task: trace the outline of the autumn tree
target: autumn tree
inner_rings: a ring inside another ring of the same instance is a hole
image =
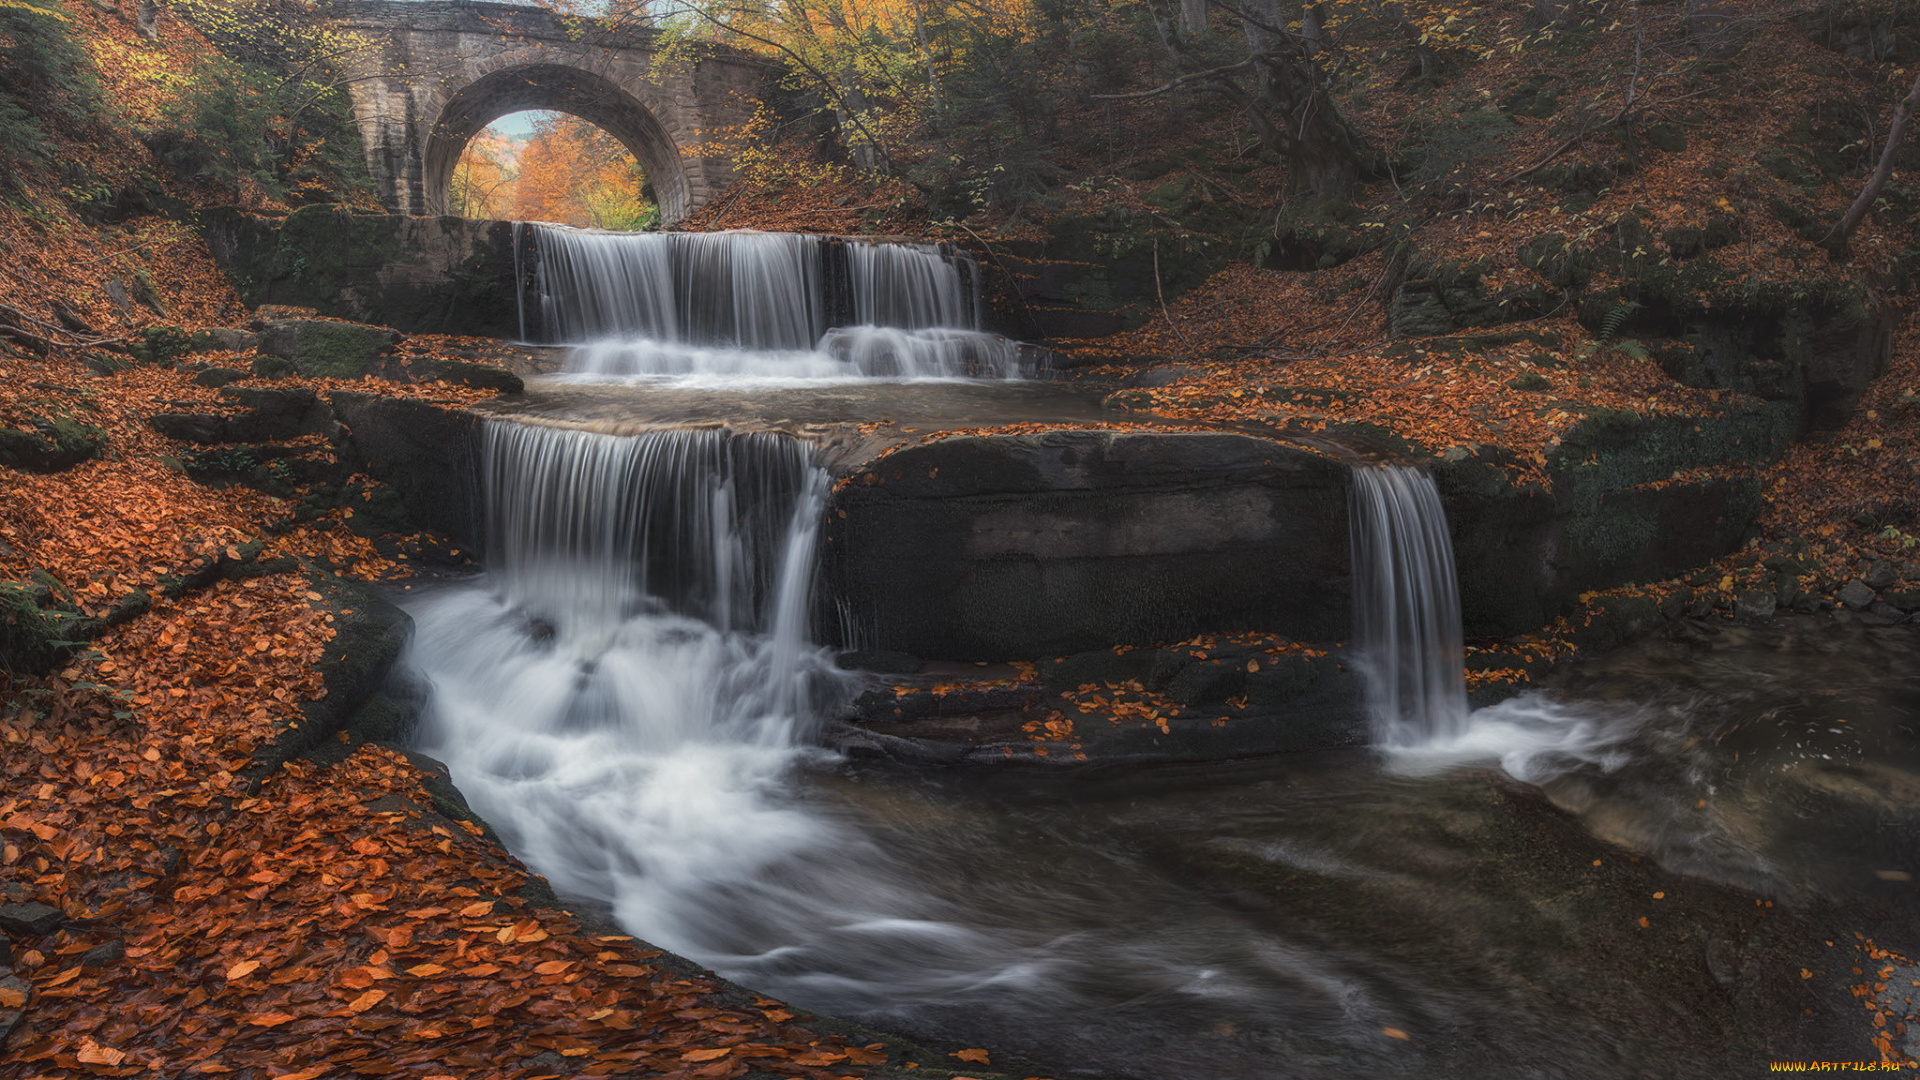
[[[646,177],[630,152],[612,135],[585,121],[562,114],[547,114],[537,121],[532,135],[520,153],[510,203],[515,219],[542,220],[577,226],[619,230],[643,229],[657,220],[657,208],[646,192]]]
[[[510,216],[514,200],[514,186],[518,177],[518,150],[507,140],[483,131],[466,146],[453,172],[448,195],[448,210],[452,215],[473,219],[494,219]]]
[[[18,188],[30,170],[46,169],[56,163],[55,131],[81,136],[95,126],[100,93],[97,79],[83,49],[69,31],[70,16],[53,0],[6,0],[0,3],[0,185]]]
[[[294,204],[329,201],[370,191],[364,156],[342,73],[353,56],[379,48],[379,43],[314,17],[310,5],[297,0],[172,0],[167,10],[205,37],[218,50],[173,86],[174,99],[147,138],[162,160],[184,175],[206,179],[248,197]]]

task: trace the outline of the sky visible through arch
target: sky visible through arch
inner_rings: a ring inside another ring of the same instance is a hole
[[[539,120],[555,114],[539,110],[527,110],[506,115],[493,121],[485,130],[510,139],[521,140],[530,136]]]

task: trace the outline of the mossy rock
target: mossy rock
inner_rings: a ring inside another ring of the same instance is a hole
[[[51,418],[31,417],[29,429],[0,428],[0,464],[28,471],[46,473],[62,471],[98,455],[107,446],[107,437],[101,429],[64,416]]]
[[[1666,153],[1680,153],[1685,151],[1688,141],[1685,130],[1675,123],[1654,124],[1644,131],[1646,141],[1656,149]]]
[[[138,362],[159,366],[170,366],[183,357],[195,351],[191,335],[177,326],[155,326],[144,329],[132,340],[128,342],[128,348]]]
[[[1570,643],[1582,651],[1601,652],[1610,650],[1641,636],[1662,624],[1659,601],[1651,596],[1597,597],[1569,618],[1572,628],[1567,636]]]
[[[13,675],[23,676],[43,673],[68,656],[76,645],[98,630],[99,621],[86,618],[67,608],[53,587],[41,582],[0,581],[0,670]]]
[[[283,357],[271,355],[257,357],[250,366],[251,373],[255,378],[276,379],[290,377],[299,373],[292,362]]]
[[[524,392],[524,381],[519,375],[506,369],[490,365],[463,361],[439,360],[422,370],[417,362],[414,370],[430,379],[478,389],[491,390],[501,394],[519,394]]]
[[[258,348],[264,353],[282,358],[291,363],[298,374],[310,377],[356,379],[373,374],[383,357],[389,354],[402,338],[401,333],[385,327],[320,319],[288,319],[267,322]]]

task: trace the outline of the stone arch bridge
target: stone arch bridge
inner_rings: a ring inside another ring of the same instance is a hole
[[[636,157],[653,188],[663,223],[687,216],[725,188],[734,177],[733,166],[715,136],[749,121],[773,65],[740,51],[703,43],[656,66],[663,45],[659,30],[562,15],[540,8],[457,0],[337,0],[323,10],[331,23],[366,39],[368,46],[353,51],[345,72],[373,177],[388,211],[411,215],[444,214],[454,168],[468,142],[491,122],[512,112],[536,108],[564,112],[596,124],[621,141]]]

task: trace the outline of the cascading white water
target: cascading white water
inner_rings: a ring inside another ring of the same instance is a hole
[[[1354,641],[1365,677],[1376,744],[1390,748],[1409,747],[1457,737],[1467,724],[1468,710],[1464,681],[1464,650],[1458,587],[1451,541],[1437,487],[1426,471],[1406,465],[1359,466],[1353,470],[1349,512],[1354,588]]]
[[[972,329],[980,326],[978,266],[971,259],[946,253],[934,246],[880,243],[861,243],[846,245],[856,320],[865,325],[913,330],[933,328]]]
[[[1643,714],[1634,710],[1598,710],[1529,693],[1480,710],[1469,709],[1464,680],[1464,644],[1455,562],[1443,505],[1432,477],[1420,468],[1403,465],[1355,467],[1350,500],[1350,528],[1354,582],[1354,641],[1364,679],[1375,744],[1387,753],[1392,770],[1405,774],[1431,774],[1462,765],[1497,763],[1516,779],[1541,784],[1572,770],[1592,766],[1610,772],[1627,761],[1622,748],[1643,725]]]
[[[710,956],[714,945],[682,921],[706,898],[819,841],[832,830],[771,796],[801,751],[805,726],[840,678],[823,651],[809,643],[814,548],[827,483],[803,444],[775,436],[678,431],[626,438],[495,422],[481,432],[489,565],[485,584],[445,589],[417,603],[413,661],[435,686],[420,741],[450,766],[462,790],[520,852],[565,892],[607,901],[663,939]]]
[[[989,379],[1017,379],[1034,373],[1018,343],[999,336],[970,331],[939,328],[908,330],[871,326],[832,329],[822,338],[819,351],[866,377],[940,378],[956,376]]]
[[[569,344],[614,337],[762,350],[808,350],[826,328],[821,238],[795,234],[745,232],[709,234],[607,233],[540,225],[531,226],[538,252],[536,283],[548,338]]]
[[[809,637],[815,543],[828,483],[804,444],[777,436],[675,431],[625,438],[495,421],[480,432],[489,571],[481,581],[430,592],[409,605],[417,626],[410,661],[434,686],[419,738],[423,750],[446,762],[461,790],[517,853],[567,895],[604,902],[635,933],[736,977],[858,1010],[884,1008],[904,994],[940,999],[1032,965],[1006,942],[942,918],[943,901],[897,882],[909,875],[869,840],[794,799],[794,768],[812,754],[806,729],[850,680]]]
[[[706,234],[615,234],[527,224],[516,235],[516,254],[531,245],[535,262],[533,298],[548,339],[576,347],[568,370],[583,376],[683,381],[812,380],[891,378],[1021,378],[1035,373],[1016,342],[980,330],[979,269],[964,253],[927,245],[848,241],[824,236],[746,232]],[[529,299],[522,294],[523,334]]]

